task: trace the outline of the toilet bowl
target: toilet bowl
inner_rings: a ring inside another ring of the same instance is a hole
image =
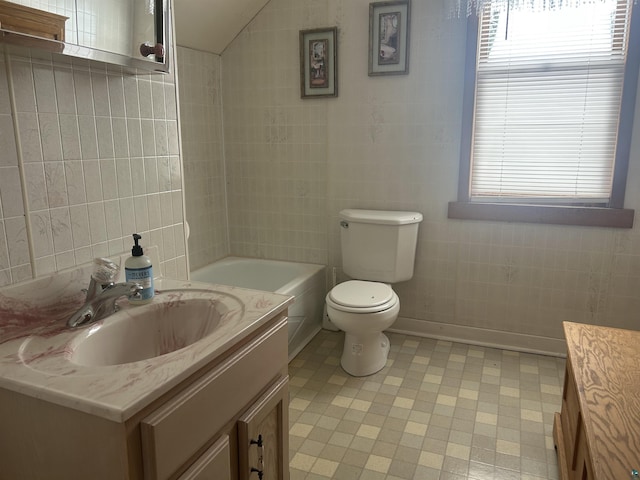
[[[328,316],[333,324],[345,333],[344,345],[341,360],[341,366],[349,374],[355,376],[366,376],[378,372],[386,365],[389,349],[389,340],[382,332],[393,324],[397,318],[400,306],[399,298],[389,285],[381,282],[354,280],[349,280],[334,287],[326,296],[326,303]]]

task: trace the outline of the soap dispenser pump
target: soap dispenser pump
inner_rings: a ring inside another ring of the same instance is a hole
[[[139,298],[130,298],[129,301],[134,304],[142,304],[150,302],[154,295],[153,272],[152,263],[149,257],[144,254],[143,249],[138,242],[142,237],[138,233],[133,234],[134,244],[132,248],[132,254],[125,262],[125,275],[126,281],[136,282],[142,286]]]

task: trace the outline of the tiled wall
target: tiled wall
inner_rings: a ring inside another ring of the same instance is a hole
[[[13,283],[90,261],[93,257],[113,255],[131,249],[131,233],[138,232],[143,236],[143,245],[158,245],[162,270],[167,275],[186,278],[188,270],[183,224],[182,176],[178,140],[176,88],[173,76],[151,75],[131,76],[93,62],[69,61],[42,54],[35,58],[14,54],[0,56],[0,286]]]
[[[322,0],[316,1],[272,0],[222,54],[225,154],[227,172],[230,251],[234,254],[321,263],[340,269],[338,210],[348,207],[416,210],[423,213],[414,279],[394,286],[401,299],[401,319],[396,325],[427,334],[464,336],[498,344],[505,338],[523,348],[562,348],[561,321],[568,320],[640,329],[637,316],[640,306],[640,235],[638,229],[624,230],[448,220],[447,202],[456,200],[466,19],[449,19],[441,1],[412,1],[409,75],[370,78],[367,74],[368,0]],[[338,98],[299,99],[298,30],[336,25],[339,29]],[[627,207],[640,209],[640,120],[636,121],[627,192]]]
[[[234,41],[222,55],[225,146],[228,192],[231,253],[240,255],[327,264],[327,247],[328,151],[329,147],[328,112],[332,101],[320,100],[301,101],[299,91],[298,29],[327,25],[328,2],[271,1],[267,6]]]
[[[224,159],[223,154],[221,94],[220,90],[221,60],[219,55],[178,47],[178,67],[180,82],[180,111],[184,170],[185,190],[186,218],[190,226],[188,245],[190,268],[194,270],[229,254]]]

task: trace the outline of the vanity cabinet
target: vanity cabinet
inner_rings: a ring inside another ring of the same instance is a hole
[[[228,448],[232,464],[239,464],[239,471],[236,476],[229,466],[229,472],[218,471],[219,475],[212,478],[248,478],[252,467],[263,472],[265,462],[269,463],[269,469],[278,475],[268,475],[269,479],[285,479],[283,469],[277,469],[278,458],[288,458],[287,429],[288,420],[287,377],[281,368],[286,366],[286,336],[286,323],[277,325],[223,362],[140,421],[144,480],[168,480],[215,439],[214,433],[238,440]],[[268,451],[270,456],[260,455],[263,461],[258,461],[256,451]],[[285,358],[279,361],[273,361],[280,356],[283,351]],[[263,391],[267,390],[253,402],[248,403]],[[266,460],[273,460],[276,466]],[[220,451],[217,456],[225,454]]]
[[[119,423],[0,389],[0,409],[15,412],[0,434],[0,479],[64,479],[199,480],[288,480],[288,432],[287,319],[285,312],[276,316],[246,338],[123,423]]]
[[[640,332],[565,322],[564,327],[567,344],[567,359],[561,411],[554,416],[554,439],[557,451],[560,476],[561,480],[613,480],[631,478],[631,469],[640,469],[640,360],[637,346],[640,342]]]

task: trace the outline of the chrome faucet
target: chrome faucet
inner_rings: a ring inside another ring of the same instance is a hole
[[[86,296],[84,305],[68,319],[67,325],[72,328],[86,325],[107,317],[118,310],[117,300],[124,296],[131,298],[139,298],[142,286],[136,282],[114,283],[115,278],[119,275],[120,267],[110,260],[103,258],[95,258],[94,263],[94,270],[91,276],[89,287],[85,290]]]
[[[116,302],[121,297],[135,298],[139,297],[142,289],[141,285],[135,282],[128,282],[124,283],[111,283],[103,287],[102,291],[96,294],[92,300],[88,301],[75,313],[68,320],[67,325],[73,328],[89,324],[104,318],[116,312],[119,308]]]

